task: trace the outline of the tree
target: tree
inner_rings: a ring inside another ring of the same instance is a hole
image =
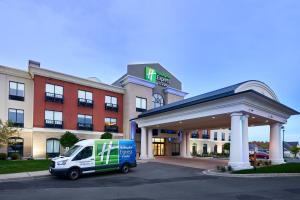
[[[290,147],[289,151],[290,149],[290,152],[294,155],[295,159],[300,150],[300,148],[296,146],[291,146],[293,147]]]
[[[101,135],[101,139],[112,139],[112,134],[108,132],[105,132],[105,133]]]
[[[19,134],[19,129],[15,127],[13,127],[13,125],[10,121],[6,121],[4,124],[0,118],[0,146],[2,146],[7,144],[10,137],[14,136],[18,136]]]
[[[230,143],[226,143],[223,145],[223,149],[228,152],[230,151]]]
[[[73,145],[79,141],[78,137],[72,133],[68,131],[66,131],[64,135],[62,135],[60,139],[60,143],[64,148],[68,147],[72,147]]]

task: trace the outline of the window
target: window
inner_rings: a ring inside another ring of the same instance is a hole
[[[11,81],[9,83],[9,99],[13,100],[24,101],[25,88],[24,83],[20,83]]]
[[[50,84],[46,84],[46,88],[45,97],[46,101],[56,102],[63,103],[63,87],[61,86]]]
[[[90,92],[79,90],[78,91],[78,105],[80,106],[93,107],[93,94]]]
[[[199,135],[197,130],[193,130],[195,131],[192,131],[191,136],[191,138],[199,138]]]
[[[216,132],[214,132],[214,140],[217,140],[218,133]]]
[[[47,138],[46,150],[47,156],[51,158],[59,156],[60,152],[60,143],[58,139],[54,138],[49,138],[48,140]]]
[[[225,134],[226,133],[222,132],[222,141],[225,141]]]
[[[108,110],[118,112],[118,108],[117,99],[116,97],[109,96],[105,96],[105,110]]]
[[[92,156],[93,154],[93,147],[91,146],[87,146],[89,147],[85,147],[82,151],[77,154],[73,160],[73,161],[78,160],[80,160],[88,158]]]
[[[13,126],[20,127],[24,127],[24,110],[18,109],[11,109],[11,107],[8,111],[8,119],[12,124]]]
[[[209,139],[209,137],[208,130],[202,130],[202,139]]]
[[[147,110],[147,100],[146,98],[136,97],[136,111],[139,112],[143,112]]]
[[[105,118],[105,131],[108,132],[118,132],[117,119],[115,118]]]
[[[48,128],[63,128],[62,112],[56,111],[52,111],[46,110],[45,113],[45,127]]]
[[[7,153],[8,157],[11,157],[12,154],[17,153],[22,157],[23,157],[24,141],[24,139],[22,138],[16,137],[12,137],[8,139],[8,146],[7,151],[8,151]]]
[[[163,95],[157,94],[153,94],[152,101],[153,104],[153,108],[156,108],[164,105],[164,100],[162,96]]]
[[[86,115],[78,114],[78,122],[77,126],[78,130],[93,130],[93,120],[92,116],[88,115]]]

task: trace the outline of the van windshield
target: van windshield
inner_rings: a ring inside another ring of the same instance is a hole
[[[71,156],[81,148],[82,147],[78,145],[74,145],[76,146],[71,147],[68,151],[63,154],[61,155],[65,157],[70,157]]]

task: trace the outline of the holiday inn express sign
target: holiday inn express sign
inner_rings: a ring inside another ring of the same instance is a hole
[[[160,72],[150,67],[146,66],[145,69],[145,79],[151,82],[156,83],[161,86],[166,87],[169,85],[169,81],[170,79],[169,75],[165,74],[167,73]]]

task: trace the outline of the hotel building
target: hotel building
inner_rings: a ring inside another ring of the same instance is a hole
[[[280,127],[292,115],[300,114],[298,112],[280,103],[274,91],[267,85],[259,81],[247,81],[230,86],[204,94],[185,99],[187,93],[183,91],[181,82],[171,73],[158,63],[132,64],[127,65],[127,73],[111,84],[105,84],[95,78],[81,78],[43,68],[38,62],[29,61],[28,72],[7,67],[0,66],[0,101],[0,120],[5,121],[9,120],[16,126],[20,127],[20,135],[11,138],[8,144],[0,148],[0,152],[11,154],[16,151],[23,157],[43,158],[56,156],[65,150],[59,144],[60,137],[67,131],[74,133],[79,139],[98,138],[105,132],[111,132],[114,138],[123,138],[135,140],[137,147],[137,156],[141,159],[151,159],[155,156],[177,156],[188,157],[198,154],[223,153],[223,144],[230,142],[230,164],[235,169],[249,168],[248,157],[249,152],[248,143],[248,126],[270,125],[270,158],[273,163],[283,163],[281,151],[282,147]]]

